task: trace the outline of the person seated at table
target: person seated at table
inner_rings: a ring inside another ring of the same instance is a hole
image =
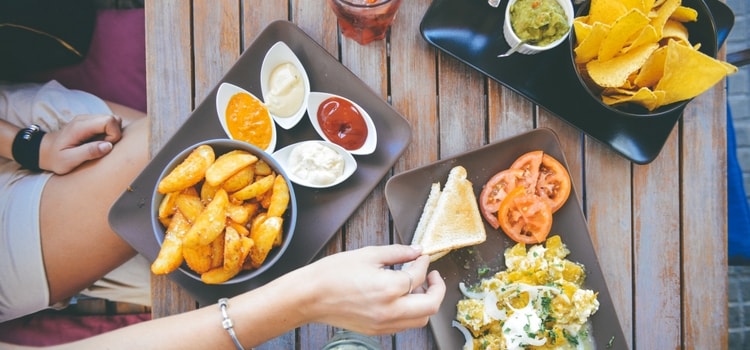
[[[3,243],[0,261],[0,321],[12,319],[49,307],[62,305],[77,293],[150,305],[149,263],[139,255],[108,226],[108,209],[148,163],[148,120],[144,114],[103,100],[82,91],[70,90],[53,81],[45,84],[0,85],[0,184],[0,213],[4,219],[0,239]],[[288,274],[264,286],[231,299],[228,311],[235,323],[239,339],[246,346],[258,344],[306,323],[320,322],[369,334],[384,334],[425,325],[429,316],[436,313],[445,292],[445,285],[437,271],[427,274],[429,260],[418,247],[392,245],[366,248],[332,255]],[[165,341],[168,346],[194,347],[198,344],[231,344],[231,339],[222,328],[220,315],[206,316],[219,311],[215,305],[172,317],[143,322],[114,332],[87,339],[74,347],[103,344],[132,348],[136,342],[159,348],[153,341]],[[412,262],[406,271],[394,271],[387,267]]]
[[[2,218],[0,269],[0,322],[12,319],[50,307],[62,307],[77,293],[122,302],[150,305],[150,286],[149,263],[109,228],[108,209],[148,162],[148,123],[143,113],[101,99],[85,92],[67,89],[53,80],[45,84],[17,83],[0,85],[0,137],[2,157],[0,161],[0,211]],[[41,129],[26,129],[36,124]]]

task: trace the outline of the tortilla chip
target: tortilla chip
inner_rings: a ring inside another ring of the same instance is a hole
[[[603,103],[610,105],[614,105],[629,102],[638,104],[651,111],[658,107],[660,104],[660,96],[664,93],[658,93],[646,88],[642,88],[633,93],[623,94],[608,96],[603,96]]]
[[[631,9],[628,13],[620,17],[613,23],[608,35],[602,43],[598,53],[598,59],[604,61],[611,59],[620,52],[630,38],[641,31],[645,26],[649,24],[649,19],[646,14],[636,9]]]
[[[664,65],[665,69],[664,74],[654,89],[666,91],[664,103],[667,104],[696,97],[713,86],[726,76],[737,71],[737,67],[720,62],[705,54],[692,48],[670,40],[667,46],[667,52]]]
[[[623,85],[631,74],[639,69],[653,52],[659,47],[658,44],[650,44],[635,48],[624,54],[608,60],[601,60],[599,59],[593,60],[586,64],[589,76],[598,85],[602,87],[619,87]]]
[[[590,61],[596,58],[603,41],[606,37],[610,30],[610,26],[599,22],[593,24],[593,25],[589,34],[583,41],[579,41],[579,43],[574,50],[575,54],[575,63],[582,63]]]
[[[681,22],[673,20],[668,20],[665,24],[663,28],[662,38],[667,38],[674,39],[679,42],[689,46],[691,45],[689,41],[688,34],[688,30]]]
[[[621,16],[628,12],[628,8],[623,4],[616,1],[604,0],[592,0],[591,3],[588,18],[588,24],[594,24],[598,22],[608,24],[612,24]]]
[[[672,14],[669,19],[675,20],[682,23],[689,22],[693,22],[697,21],[698,14],[696,10],[692,8],[684,6],[679,6]]]
[[[638,87],[654,87],[662,77],[664,73],[664,67],[666,56],[667,47],[661,47],[654,51],[638,72],[638,74],[633,83]]]
[[[665,24],[670,17],[673,13],[681,4],[681,0],[665,0],[663,4],[658,8],[656,12],[656,16],[652,19],[651,23],[657,31],[657,34],[661,37],[663,32],[663,28]]]
[[[630,49],[649,44],[657,43],[661,40],[658,36],[654,27],[650,25],[646,25],[636,37],[631,44],[622,50],[623,54],[624,53],[630,50]]]

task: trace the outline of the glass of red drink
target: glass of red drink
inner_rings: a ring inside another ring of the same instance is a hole
[[[327,0],[328,4],[332,8],[338,19],[338,23],[343,35],[353,39],[363,46],[373,41],[383,39],[394,18],[402,0]]]

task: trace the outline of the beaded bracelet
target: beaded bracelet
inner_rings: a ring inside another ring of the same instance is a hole
[[[235,345],[238,350],[244,350],[243,346],[239,341],[233,328],[233,323],[227,314],[228,300],[227,298],[222,298],[218,300],[218,301],[223,319],[222,324],[223,327],[228,333],[232,339]]]

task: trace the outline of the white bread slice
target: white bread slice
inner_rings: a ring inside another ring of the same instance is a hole
[[[450,172],[444,188],[439,192],[435,190],[435,185],[439,188],[438,184],[434,184],[417,228],[413,242],[422,245],[424,254],[430,255],[431,261],[435,261],[452,250],[481,243],[486,240],[486,234],[473,189],[472,183],[467,178],[466,169],[461,166],[455,166]],[[433,207],[431,207],[431,200],[434,202],[433,193],[437,193],[438,197]],[[424,225],[423,220],[427,220]]]
[[[436,207],[439,198],[441,193],[440,182],[432,184],[428,197],[421,215],[416,229],[412,240],[412,244],[420,244],[426,230],[428,224]]]

